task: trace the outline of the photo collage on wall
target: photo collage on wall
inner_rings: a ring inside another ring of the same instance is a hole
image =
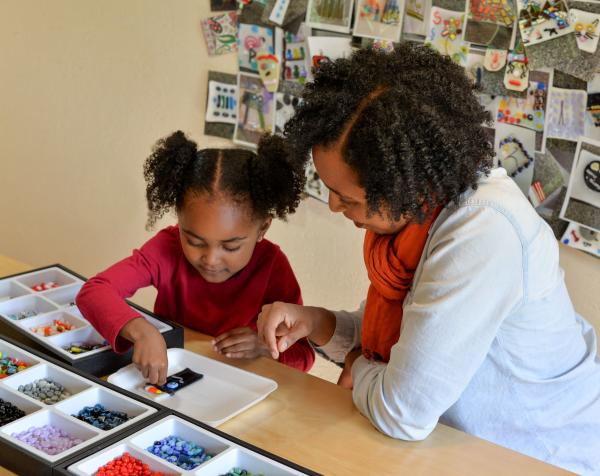
[[[255,148],[263,133],[283,134],[286,123],[300,103],[302,89],[322,63],[350,56],[355,49],[369,46],[390,52],[399,40],[421,43],[449,57],[462,67],[476,85],[481,104],[489,111],[494,125],[487,130],[495,151],[495,166],[503,167],[562,242],[599,256],[596,235],[600,230],[600,81],[600,2],[573,0],[247,0],[236,2],[211,0],[212,15],[199,21],[209,55],[237,54],[239,70],[235,75],[214,71],[209,73],[205,118],[205,133],[227,138],[244,147]],[[313,165],[308,164],[306,193],[326,202],[329,194]]]

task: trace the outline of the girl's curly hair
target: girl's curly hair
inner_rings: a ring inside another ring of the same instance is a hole
[[[293,213],[298,205],[304,184],[303,170],[292,164],[268,143],[259,143],[258,154],[244,149],[208,149],[198,150],[196,143],[188,139],[182,131],[177,131],[169,136],[159,140],[144,165],[144,176],[147,183],[146,192],[148,207],[148,215],[147,228],[151,228],[155,222],[172,209],[180,210],[188,191],[197,194],[206,193],[210,195],[220,192],[224,193],[236,201],[249,204],[254,216],[258,218],[274,217],[285,218],[288,213]]]
[[[395,221],[402,215],[422,221],[427,211],[456,200],[469,188],[475,188],[479,178],[490,171],[493,157],[493,148],[483,126],[491,120],[474,93],[475,87],[461,67],[429,48],[405,42],[400,44],[390,53],[369,49],[357,50],[351,57],[321,64],[313,80],[305,86],[296,114],[286,124],[283,138],[272,136],[265,140],[282,155],[289,154],[290,159],[304,167],[314,145],[330,146],[341,142],[343,158],[358,175],[361,185],[365,190],[370,214],[384,210]]]

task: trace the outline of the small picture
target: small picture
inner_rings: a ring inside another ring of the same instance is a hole
[[[431,9],[431,0],[405,0],[405,12],[402,31],[406,34],[410,34],[424,36],[427,34],[428,17],[428,13]]]
[[[508,124],[500,123],[496,124],[495,145],[496,158],[498,167],[504,168],[509,176],[515,181],[525,196],[528,196],[533,177],[534,169],[535,143],[535,131]]]
[[[211,11],[220,11],[237,10],[237,0],[210,0]]]
[[[309,0],[307,11],[306,22],[309,27],[338,32],[345,33],[349,33],[350,31],[354,2],[354,0]]]
[[[553,87],[550,92],[548,102],[546,122],[546,137],[558,138],[576,141],[580,136],[584,135],[585,128],[584,123],[586,111],[587,99],[587,95],[586,91],[580,90],[556,88]]]
[[[309,195],[323,202],[327,203],[329,198],[329,191],[323,182],[322,182],[311,158],[307,165],[305,172],[306,176],[305,192]]]
[[[274,43],[274,32],[272,28],[252,24],[238,23],[238,53],[239,67],[241,71],[253,72],[257,73],[258,69],[257,56],[262,53],[267,54],[275,54]]]
[[[202,20],[201,24],[203,33],[207,46],[208,53],[212,56],[216,55],[220,55],[237,51],[237,16],[236,12],[227,13]]]
[[[283,68],[283,79],[287,81],[293,81],[301,84],[305,83],[309,75],[308,64],[308,54],[306,40],[306,25],[302,23],[297,33],[295,34],[286,30],[283,35],[283,57],[284,61]]]
[[[547,198],[566,185],[565,179],[565,175],[562,168],[552,154],[548,150],[544,153],[537,153],[535,157],[534,171],[533,175],[532,184],[529,191],[529,198],[533,206],[537,207],[545,202]]]
[[[317,69],[321,63],[328,61],[333,61],[340,58],[347,58],[352,54],[353,50],[351,43],[351,39],[348,37],[330,37],[312,36],[307,39],[311,69],[313,71]]]
[[[246,73],[239,73],[238,78],[238,99],[237,120],[234,135],[234,142],[238,144],[253,148],[256,148],[260,138],[264,133],[269,133],[273,131],[275,115],[275,94],[268,92],[265,88],[260,76]]]
[[[448,10],[437,7],[431,9],[428,34],[424,44],[439,52],[440,54],[451,57],[454,62],[464,67],[467,63],[468,47],[464,40],[463,24],[464,22],[464,12]]]
[[[567,191],[560,214],[561,218],[578,224],[595,231],[600,231],[600,143],[586,138],[581,138],[578,142]]]
[[[283,134],[285,124],[295,113],[296,108],[300,105],[302,100],[299,96],[301,94],[302,90],[301,86],[296,83],[285,82],[281,84],[280,89],[276,94],[275,128],[274,130],[275,134]]]
[[[355,36],[385,40],[394,41],[399,41],[403,22],[404,0],[359,0],[355,14],[355,19],[353,33]]]
[[[573,8],[569,10],[570,21],[573,26],[579,49],[591,54],[595,53],[597,48],[600,30],[600,15]]]
[[[236,123],[237,105],[237,85],[228,84],[216,81],[209,81],[208,88],[208,96],[205,120],[207,122],[212,122],[234,124]]]
[[[565,0],[516,0],[519,14],[518,19],[519,26],[523,43],[527,46],[529,46],[560,37],[568,34],[574,32],[573,26],[570,22],[569,11]]]
[[[600,233],[586,228],[574,223],[569,223],[567,228],[561,239],[562,243],[571,247],[585,251],[597,257],[600,257]]]
[[[513,96],[499,96],[497,112],[495,112],[496,122],[500,122],[531,129],[536,132],[536,152],[545,152],[545,136],[544,132],[545,120],[545,111],[547,106],[548,92],[548,85],[552,83],[552,70],[546,71],[532,71],[529,75],[529,86],[527,90],[527,94],[524,98],[520,98]]]
[[[509,49],[511,41],[515,17],[513,0],[468,0],[467,7],[465,29],[465,41],[469,42],[501,49]]]

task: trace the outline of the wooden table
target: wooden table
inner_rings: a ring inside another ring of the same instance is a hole
[[[227,433],[326,475],[397,475],[401,474],[420,475],[491,475],[522,474],[533,475],[570,474],[562,470],[440,424],[424,442],[407,442],[391,439],[378,432],[354,407],[350,391],[318,378],[311,376],[264,358],[249,362],[227,360],[214,353],[209,343],[209,338],[197,332],[185,330],[185,348],[275,380],[280,387],[265,400],[222,425],[218,428]],[[0,276],[25,271],[31,267],[0,255]],[[0,468],[0,475],[14,474]]]

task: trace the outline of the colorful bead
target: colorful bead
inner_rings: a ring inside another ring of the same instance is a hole
[[[125,452],[122,456],[115,458],[111,461],[97,470],[96,476],[115,476],[119,475],[140,476],[167,476],[165,473],[152,471],[147,464],[136,458],[132,457],[129,453]]]
[[[71,330],[75,327],[72,324],[66,323],[60,320],[54,319],[52,325],[48,325],[35,327],[31,328],[31,331],[37,334],[42,336],[47,337],[62,333]]]
[[[4,400],[0,398],[0,426],[2,426],[18,419],[25,416],[25,412],[17,407],[11,403]]]
[[[129,416],[124,412],[113,411],[107,410],[102,404],[97,404],[93,406],[87,406],[80,410],[77,415],[71,415],[95,427],[106,431],[111,430],[129,420]]]
[[[17,358],[11,357],[7,355],[0,351],[0,379],[5,378],[29,367],[30,364],[26,362],[18,360]]]
[[[49,379],[40,379],[25,385],[20,385],[17,390],[41,402],[50,405],[59,402],[71,396],[71,394],[60,384]]]
[[[207,454],[204,448],[194,443],[175,436],[170,436],[156,442],[151,446],[146,449],[153,454],[185,470],[191,470],[212,458],[213,455]]]
[[[44,291],[55,288],[59,286],[60,285],[52,281],[48,281],[50,282],[42,282],[38,284],[31,286],[32,290],[37,292]]]
[[[73,437],[63,430],[51,425],[45,425],[41,427],[30,427],[25,431],[18,433],[13,433],[12,436],[33,447],[50,455],[56,455],[83,442],[83,440]]]
[[[62,348],[72,354],[79,354],[87,352],[101,348],[109,344],[105,342],[101,344],[96,344],[84,342],[75,342],[70,345]]]
[[[12,320],[20,320],[36,316],[38,313],[36,311],[30,310],[24,310],[26,311],[17,312],[19,313],[8,314],[8,318]]]
[[[264,476],[264,474],[260,473],[252,473],[244,469],[240,468],[232,468],[230,471],[219,476]]]

